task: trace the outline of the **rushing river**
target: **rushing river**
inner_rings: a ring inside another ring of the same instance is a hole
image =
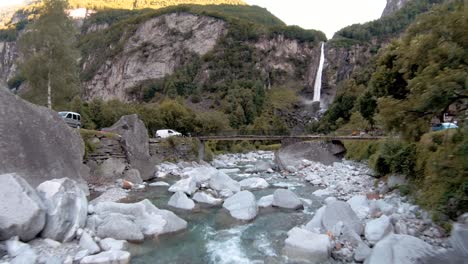
[[[289,188],[301,198],[304,198],[304,210],[293,211],[274,208],[260,208],[257,216],[252,222],[240,222],[232,218],[227,211],[220,206],[216,207],[201,206],[193,211],[177,210],[166,205],[172,193],[168,192],[166,187],[149,187],[143,192],[133,193],[130,199],[134,201],[146,198],[151,200],[157,207],[173,211],[188,222],[188,228],[183,232],[159,237],[153,240],[148,240],[141,244],[131,245],[132,263],[190,263],[194,264],[203,263],[291,263],[283,256],[282,251],[287,234],[293,227],[307,223],[312,218],[313,212],[321,206],[322,202],[318,200],[312,194],[317,188],[307,183],[303,179],[277,173],[260,173],[252,176],[264,178],[271,186],[266,189],[252,191],[258,199],[263,196],[271,194],[278,188]],[[252,174],[245,172],[256,160],[249,162],[238,162],[234,166],[230,166],[224,170],[233,179],[239,181],[245,179]],[[170,177],[163,179],[172,185],[180,177]],[[272,162],[273,155],[267,155],[265,160]]]

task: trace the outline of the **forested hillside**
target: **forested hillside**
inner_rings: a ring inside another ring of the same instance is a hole
[[[454,217],[467,210],[468,186],[466,157],[468,150],[467,112],[468,108],[468,23],[464,1],[449,1],[448,3],[436,6],[429,11],[416,17],[401,37],[392,41],[378,52],[377,56],[364,68],[356,72],[341,84],[337,97],[321,121],[310,127],[311,131],[318,131],[322,132],[354,130],[378,130],[388,135],[398,136],[400,140],[390,140],[374,144],[350,144],[348,158],[361,159],[369,159],[370,165],[381,175],[392,173],[401,173],[408,176],[419,191],[403,190],[406,192],[411,191],[422,204],[434,209],[442,215]],[[354,31],[347,37],[354,37],[358,41],[367,41],[375,37],[390,36],[399,30],[371,31],[377,25],[383,25],[383,21],[393,20],[391,16],[371,23],[343,30],[336,35],[344,35]],[[443,121],[443,115],[450,112],[461,128],[456,131],[429,133],[433,120]],[[406,10],[400,10],[397,15]]]

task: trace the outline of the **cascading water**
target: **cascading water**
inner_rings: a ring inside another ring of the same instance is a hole
[[[321,96],[322,76],[323,67],[325,58],[324,55],[324,44],[322,41],[321,48],[321,54],[320,58],[319,65],[316,76],[314,87],[314,92],[313,101],[317,101],[320,102]]]

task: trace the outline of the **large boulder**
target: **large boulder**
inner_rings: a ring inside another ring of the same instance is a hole
[[[85,232],[81,235],[79,242],[79,246],[83,249],[88,251],[86,252],[91,255],[91,254],[95,254],[101,251],[100,247],[97,244],[93,239],[90,234],[89,234]]]
[[[330,256],[331,248],[331,244],[330,239],[327,235],[319,234],[303,229],[296,227],[288,232],[288,237],[285,242],[284,253],[291,259],[298,262],[303,263],[322,263],[326,261]]]
[[[220,205],[223,201],[222,199],[216,198],[215,198],[209,194],[204,192],[198,192],[193,196],[193,200],[199,203],[202,203],[212,205]]]
[[[154,177],[154,163],[151,162],[151,157],[149,153],[149,139],[147,130],[143,122],[139,119],[138,115],[134,114],[132,115],[122,116],[112,127],[103,129],[105,131],[119,134],[122,138],[127,157],[131,167],[139,170],[143,180],[147,180]]]
[[[257,203],[258,207],[260,207],[264,208],[272,206],[274,198],[274,196],[272,195],[268,195],[260,198]]]
[[[254,219],[256,217],[258,210],[255,197],[251,192],[247,191],[242,191],[237,193],[225,200],[223,207],[229,211],[232,217],[241,220],[246,220],[246,221]]]
[[[16,174],[4,174],[0,176],[0,233],[0,240],[6,240],[13,236],[17,236],[24,241],[28,241],[36,237],[36,236],[44,227],[46,219],[46,208],[42,201],[33,188],[22,178]]]
[[[309,231],[314,232],[320,233],[320,232],[322,229],[322,220],[323,216],[326,206],[323,206],[317,210],[314,215],[311,221],[310,221],[306,224],[305,229]]]
[[[79,187],[76,182],[67,178],[63,178],[44,182],[37,187],[37,191],[47,209],[46,218],[46,223],[42,232],[42,237],[51,239],[62,242],[69,242],[74,238],[77,230],[84,227],[86,222],[88,207],[87,199],[85,194]]]
[[[152,203],[148,200],[146,199],[138,203],[143,205],[147,213],[161,216],[166,222],[161,233],[161,234],[177,232],[183,230],[187,227],[187,222],[172,212],[168,210],[163,210],[158,208]]]
[[[126,264],[130,263],[130,257],[131,259],[130,253],[126,251],[114,250],[110,250],[98,254],[84,257],[81,261],[80,264]]]
[[[453,226],[451,234],[450,240],[452,247],[462,255],[468,258],[468,224],[455,223]]]
[[[366,260],[365,264],[411,264],[420,263],[419,260],[428,256],[431,255],[434,250],[429,244],[415,237],[407,235],[402,235],[390,234],[375,245],[370,256]]]
[[[15,172],[26,180],[32,187],[36,187],[42,182],[56,178],[66,177],[78,181],[83,188],[87,188],[83,179],[88,176],[89,170],[83,165],[84,145],[78,130],[70,128],[57,113],[46,108],[31,104],[5,90],[0,88],[0,174]]]
[[[293,209],[294,210],[303,208],[303,204],[301,200],[291,191],[287,189],[277,189],[273,194],[273,201],[272,205],[278,207],[289,209]]]
[[[179,209],[188,210],[192,210],[195,206],[195,205],[194,201],[187,197],[187,195],[183,192],[178,191],[173,195],[172,195],[168,203],[168,205]]]
[[[369,215],[370,209],[369,203],[367,197],[364,195],[356,195],[358,196],[354,196],[347,201],[347,202],[351,207],[352,209],[360,219],[364,219]]]
[[[365,236],[368,241],[372,244],[376,243],[389,233],[393,232],[393,226],[389,217],[383,214],[380,218],[374,219],[368,222],[365,227]]]
[[[189,195],[191,195],[196,192],[197,188],[197,184],[196,180],[192,177],[190,177],[178,181],[169,188],[168,191],[173,192],[183,192]]]
[[[217,174],[212,176],[210,180],[209,185],[212,189],[219,191],[221,191],[225,189],[227,189],[235,193],[239,192],[241,189],[240,183],[236,181],[231,178],[226,174],[222,172],[218,172]]]
[[[240,183],[242,189],[247,190],[263,189],[268,188],[269,184],[268,183],[265,179],[256,177],[251,178],[245,179],[239,182],[239,185]]]
[[[214,176],[219,173],[219,171],[213,167],[209,166],[202,166],[200,167],[196,167],[189,170],[183,173],[183,176],[190,177],[194,178],[197,184],[200,184],[206,182],[210,180],[212,176]]]
[[[119,240],[124,240],[136,242],[140,242],[144,240],[144,235],[141,230],[141,228],[135,223],[135,219],[129,216],[116,213],[111,213],[104,216],[99,224],[96,229],[96,233],[98,237],[105,238],[113,238]]]
[[[326,165],[330,165],[334,162],[338,162],[339,160],[338,156],[346,150],[342,145],[332,143],[320,142],[316,142],[310,141],[308,142],[301,142],[292,144],[281,148],[276,154],[276,161],[281,169],[285,170],[289,167],[297,168],[303,165],[302,160],[306,159],[312,161],[320,162]]]
[[[348,203],[341,201],[336,201],[328,204],[325,208],[322,219],[322,224],[324,228],[328,231],[332,230],[339,221],[343,222],[343,224],[349,227],[355,231],[360,236],[363,232],[363,226],[360,220],[357,216],[355,212],[351,208],[351,207]]]

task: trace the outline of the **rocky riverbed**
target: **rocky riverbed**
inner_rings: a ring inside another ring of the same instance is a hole
[[[2,238],[13,233],[17,236],[0,243],[0,263],[355,263],[364,262],[369,264],[392,263],[434,263],[433,256],[450,255],[455,262],[444,263],[463,263],[467,256],[467,217],[461,217],[459,223],[455,223],[451,236],[431,221],[429,214],[399,194],[398,189],[391,190],[405,181],[399,176],[390,177],[387,182],[376,180],[371,170],[364,164],[344,160],[327,165],[307,160],[300,160],[295,167],[287,167],[288,171],[278,171],[273,162],[273,152],[254,152],[246,154],[230,154],[218,156],[212,163],[163,163],[156,166],[155,178],[150,182],[131,184],[122,181],[117,184],[133,190],[124,190],[119,187],[95,189],[105,193],[88,203],[72,180],[46,181],[35,190],[13,175],[8,177],[18,188],[17,195],[31,201],[29,211],[35,211],[19,225],[0,225]],[[56,230],[46,228],[52,225],[57,226]],[[6,202],[16,202],[3,196]],[[81,202],[66,202],[74,199]]]

